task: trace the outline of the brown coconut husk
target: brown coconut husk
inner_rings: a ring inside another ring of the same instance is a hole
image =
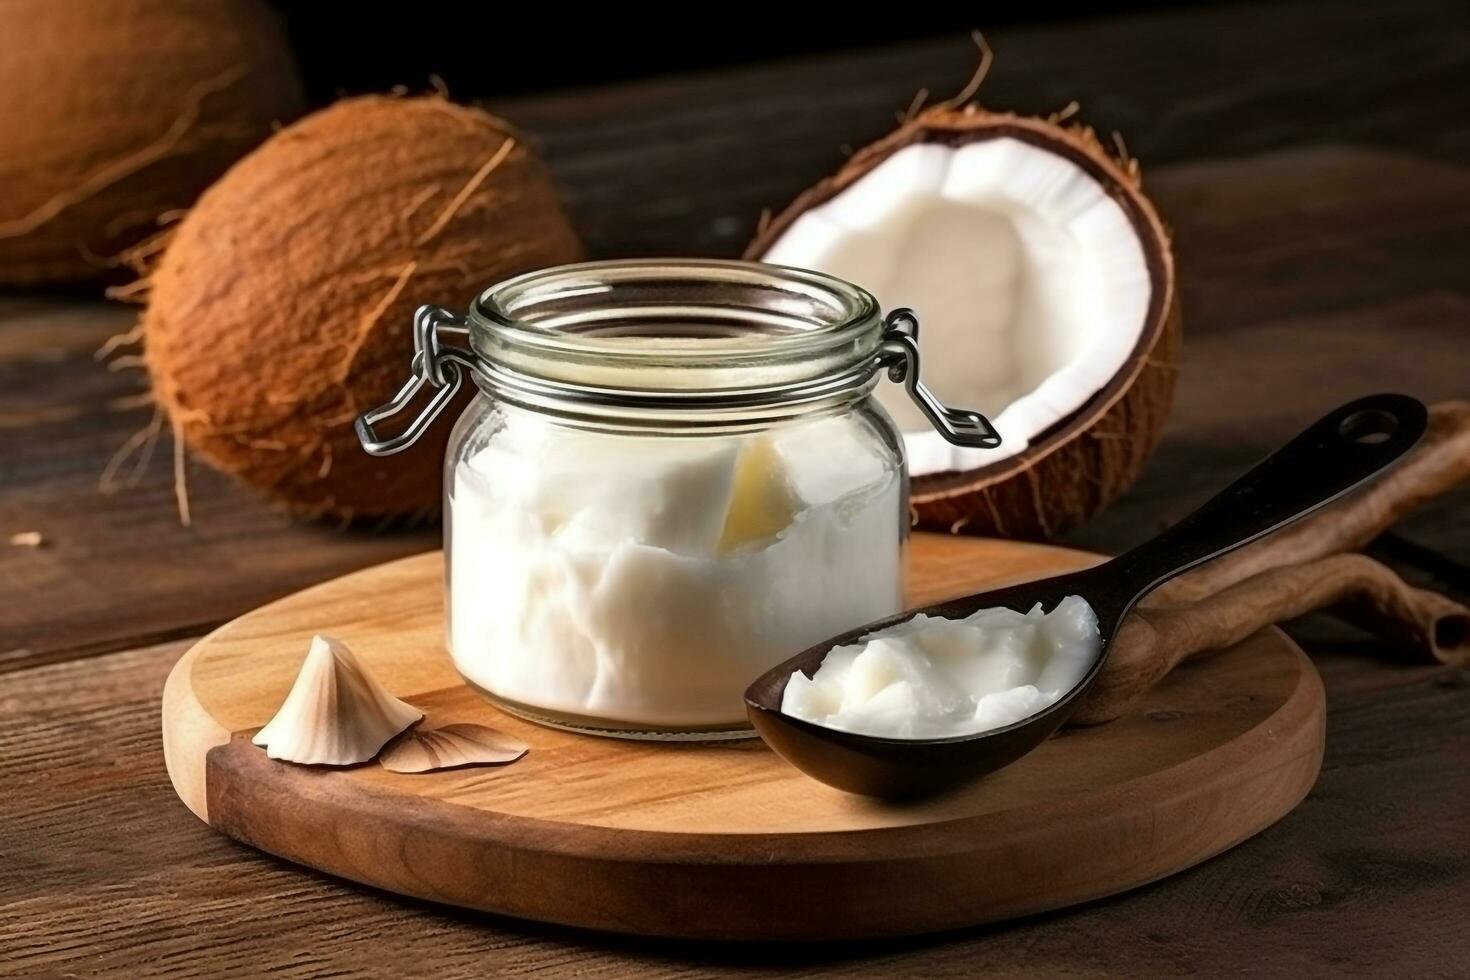
[[[911,500],[917,527],[1035,540],[1054,537],[1086,521],[1132,484],[1155,445],[1171,406],[1182,330],[1170,237],[1154,207],[1144,194],[1136,160],[1114,158],[1090,128],[1067,121],[1074,108],[1048,119],[985,111],[972,104],[960,106],[953,100],[917,113],[888,136],[856,153],[838,172],[801,194],[781,213],[764,223],[745,252],[745,258],[760,260],[803,213],[835,197],[901,149],[921,142],[957,145],[1009,136],[1066,157],[1098,181],[1121,207],[1138,234],[1155,286],[1139,341],[1119,373],[1078,410],[1032,440],[1024,452],[977,470],[924,475],[912,479]]]
[[[273,124],[296,117],[304,103],[294,63],[274,12],[261,0],[216,0],[190,4],[166,0],[8,0],[0,6],[0,37],[5,40],[0,75],[0,284],[25,286],[94,280],[115,272],[118,252],[154,230],[161,214],[190,204],[199,192],[245,152],[270,134]]]
[[[583,254],[540,161],[507,124],[486,113],[437,98],[366,97],[341,102],[282,130],[232,168],[179,224],[148,278],[143,347],[156,399],[188,447],[216,467],[275,497],[297,513],[343,518],[433,514],[439,510],[442,461],[453,412],[411,449],[385,460],[367,455],[351,428],[356,415],[387,400],[410,375],[412,313],[422,303],[462,308],[479,289],[522,271],[578,260]]]

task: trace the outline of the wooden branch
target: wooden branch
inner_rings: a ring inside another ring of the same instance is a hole
[[[1098,724],[1123,715],[1134,701],[1188,657],[1234,645],[1265,626],[1326,608],[1338,609],[1351,620],[1414,651],[1421,662],[1470,663],[1470,609],[1440,595],[1412,587],[1380,563],[1359,554],[1338,554],[1305,563],[1264,570],[1210,595],[1177,605],[1156,605],[1134,611],[1122,625],[1105,669],[1072,718],[1074,724]]]

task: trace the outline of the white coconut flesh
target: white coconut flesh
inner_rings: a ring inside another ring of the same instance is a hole
[[[885,310],[910,306],[919,315],[923,381],[947,404],[983,411],[1002,434],[1002,446],[989,450],[955,447],[938,434],[901,387],[883,384],[877,395],[903,431],[912,475],[977,469],[1021,452],[1039,435],[1080,408],[1124,368],[1144,331],[1153,287],[1139,234],[1121,207],[1087,171],[1065,156],[1008,136],[961,145],[917,144],[903,148],[829,200],[803,213],[763,256],[764,261],[824,271],[873,291]]]

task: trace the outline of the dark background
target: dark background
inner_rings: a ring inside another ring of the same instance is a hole
[[[551,90],[829,51],[866,47],[930,36],[1023,25],[1094,19],[1153,8],[1203,8],[1224,4],[1154,0],[956,5],[932,10],[906,3],[864,5],[800,4],[762,10],[720,3],[653,5],[615,4],[602,7],[558,2],[542,5],[542,10],[514,10],[510,5],[432,0],[393,4],[275,0],[297,50],[310,100],[319,106],[340,95],[384,91],[401,84],[413,91],[428,89],[431,74],[443,80],[456,100]]]

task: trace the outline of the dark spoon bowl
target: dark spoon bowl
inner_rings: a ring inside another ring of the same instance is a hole
[[[1089,569],[963,597],[908,611],[825,640],[762,674],[745,692],[748,717],[763,740],[788,762],[815,779],[851,793],[894,799],[918,797],[954,788],[1015,762],[1061,728],[1104,667],[1120,624],[1136,602],[1163,582],[1196,565],[1256,539],[1337,499],[1397,460],[1421,438],[1428,421],[1423,404],[1404,395],[1384,394],[1358,399],[1331,412],[1182,521],[1125,554]],[[1000,728],[944,738],[906,739],[865,735],[826,727],[784,714],[780,708],[787,683],[795,671],[812,676],[830,650],[921,614],[956,619],[986,608],[1005,607],[1026,612],[1039,602],[1048,611],[1068,595],[1082,595],[1097,614],[1102,642],[1098,657],[1081,681],[1057,701],[1028,718]]]

